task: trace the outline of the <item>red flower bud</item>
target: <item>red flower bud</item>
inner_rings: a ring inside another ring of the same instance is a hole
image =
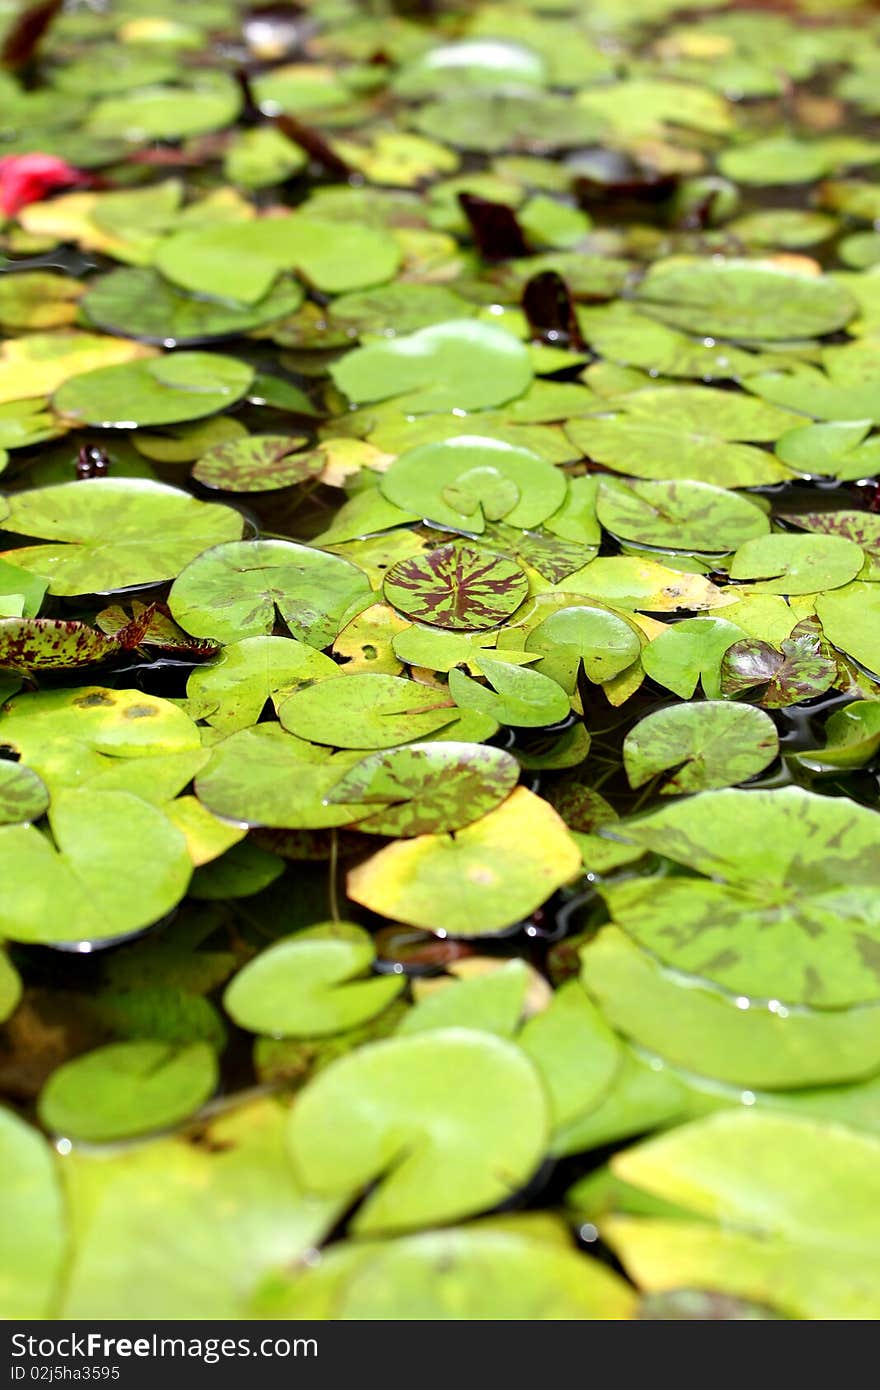
[[[12,216],[25,206],[42,198],[49,191],[62,187],[82,186],[89,183],[88,176],[58,157],[42,153],[31,153],[20,155],[11,155],[0,158],[0,210],[7,216]]]

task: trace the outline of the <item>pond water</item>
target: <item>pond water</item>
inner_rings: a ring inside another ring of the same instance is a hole
[[[0,529],[0,1318],[628,1319],[871,1318],[880,1314],[880,842],[877,811],[880,710],[880,19],[869,5],[675,5],[668,0],[244,5],[232,0],[131,0],[31,7],[1,0]]]

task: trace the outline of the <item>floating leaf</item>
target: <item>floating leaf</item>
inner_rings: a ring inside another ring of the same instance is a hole
[[[328,1232],[338,1216],[339,1204],[303,1193],[282,1145],[285,1114],[273,1100],[260,1100],[221,1113],[195,1135],[163,1138],[112,1153],[90,1154],[77,1148],[63,1160],[65,1187],[75,1213],[78,1235],[74,1259],[69,1263],[61,1312],[65,1318],[88,1320],[100,1316],[171,1318],[184,1307],[208,1319],[247,1317],[251,1299],[264,1280],[281,1268],[293,1265]]]
[[[880,357],[872,340],[824,348],[820,357],[821,367],[810,363],[794,363],[785,371],[772,371],[750,375],[746,383],[747,389],[775,404],[837,425],[839,439],[861,422],[880,423],[877,401],[877,385],[880,378]],[[821,437],[822,453],[830,448],[830,431]],[[803,441],[805,447],[814,448],[819,437],[813,435]],[[867,458],[876,450],[876,446],[868,445]]]
[[[61,1192],[51,1150],[41,1134],[5,1107],[0,1112],[0,1156],[2,1219],[0,1223],[0,1266],[3,1272],[0,1282],[0,1309],[4,1318],[8,1320],[49,1317],[57,1282],[61,1274],[66,1244],[66,1224]]]
[[[109,1142],[168,1127],[187,1117],[211,1096],[217,1084],[217,1064],[212,1050],[205,1042],[178,1049],[161,1042],[143,1040],[111,1044],[73,1059],[53,1073],[39,1098],[39,1116],[48,1129],[60,1135],[90,1142]]]
[[[312,453],[301,451],[306,439],[302,436],[255,435],[242,439],[216,445],[200,457],[193,470],[193,477],[204,486],[237,493],[257,493],[292,486],[320,473],[323,465]]]
[[[383,589],[386,599],[399,611],[412,619],[451,629],[480,630],[496,626],[513,614],[528,594],[528,581],[525,573],[516,562],[498,553],[464,544],[453,543],[400,562],[387,571]]]
[[[399,994],[405,979],[391,975],[362,979],[376,955],[371,937],[361,927],[345,922],[319,924],[279,941],[260,953],[239,972],[224,992],[224,1007],[238,1025],[254,1032],[289,1037],[318,1037],[357,1027],[381,1012]]]
[[[754,592],[795,595],[839,588],[849,583],[860,571],[864,562],[863,550],[854,542],[837,535],[814,535],[774,534],[747,540],[737,551],[731,564],[730,575],[733,580],[759,581],[753,584]]]
[[[695,976],[667,968],[615,926],[605,926],[582,952],[584,986],[597,1002],[605,1019],[621,1034],[665,1062],[716,1082],[776,1093],[796,1087],[834,1083],[873,1075],[878,1068],[877,1006],[843,1010],[788,1008],[775,999],[753,1001],[728,993]],[[635,1132],[643,1128],[637,1119]]]
[[[231,337],[294,313],[303,300],[301,288],[294,283],[282,281],[251,306],[240,306],[183,293],[148,266],[117,269],[91,282],[82,301],[82,308],[90,322],[108,331],[167,346],[198,344],[214,338]]]
[[[150,924],[176,905],[185,892],[193,868],[183,838],[160,811],[126,792],[81,790],[54,796],[48,819],[55,843],[31,825],[8,825],[0,828],[0,857],[3,863],[4,900],[0,911],[0,933],[11,940],[45,942],[98,940],[116,937]]]
[[[701,617],[677,622],[654,638],[641,652],[642,665],[648,676],[683,699],[691,699],[700,684],[707,698],[714,700],[721,695],[720,671],[722,659],[726,651],[743,637],[743,630],[730,621],[714,617]]]
[[[567,719],[570,707],[566,693],[554,679],[531,669],[482,656],[477,663],[480,671],[489,682],[491,689],[481,685],[456,668],[449,673],[449,693],[460,707],[480,712],[504,724],[519,727],[544,727]]]
[[[336,1320],[458,1320],[463,1307],[473,1319],[549,1320],[620,1319],[631,1316],[631,1294],[622,1281],[595,1260],[575,1253],[553,1222],[531,1228],[524,1217],[520,1226],[485,1223],[417,1234],[389,1242],[351,1242],[328,1249],[320,1265],[302,1273],[283,1300],[285,1317],[324,1317]]]
[[[410,740],[424,738],[451,721],[454,705],[445,692],[403,678],[378,674],[361,673],[339,678],[331,688],[323,682],[302,688],[289,696],[279,704],[279,718],[283,727],[303,739],[347,749],[387,748]]]
[[[457,936],[483,935],[509,927],[536,909],[558,887],[576,875],[580,867],[580,854],[561,820],[548,804],[520,786],[496,809],[452,836],[427,835],[389,845],[348,874],[348,894],[357,902],[392,919]]]
[[[840,769],[859,767],[872,760],[880,745],[880,701],[856,700],[842,709],[834,711],[827,720],[825,727],[826,742],[824,748],[795,754],[795,758],[802,765],[816,772],[836,772]]]
[[[769,532],[769,520],[752,501],[724,489],[696,481],[626,483],[612,479],[600,483],[596,513],[602,525],[616,535],[644,544],[705,551],[734,550],[745,541]]]
[[[503,801],[519,781],[519,765],[513,756],[499,748],[452,742],[438,743],[417,743],[368,756],[345,774],[326,797],[327,804],[359,803],[373,808],[356,826],[362,832],[403,837],[458,830],[480,818]]]
[[[532,370],[526,348],[504,329],[468,318],[433,325],[409,335],[363,346],[346,355],[331,371],[336,385],[355,403],[401,398],[398,403],[408,411],[478,410],[501,404],[523,394],[532,381]]]
[[[232,734],[216,746],[206,767],[197,775],[195,787],[200,802],[216,815],[240,824],[286,829],[319,829],[348,824],[373,810],[369,805],[330,805],[326,798],[341,778],[359,759],[350,753],[333,753],[300,740],[275,723],[262,723]]]
[[[578,672],[582,669],[588,680],[600,685],[625,671],[639,656],[642,644],[634,627],[623,618],[606,610],[583,605],[560,608],[536,626],[525,641],[527,649],[542,657],[538,670],[557,682],[571,695],[576,689]]]
[[[72,483],[64,483],[15,494],[7,503],[8,513],[2,523],[7,530],[46,540],[50,544],[22,547],[4,554],[14,557],[13,564],[48,578],[51,593],[70,595],[100,592],[169,579],[203,550],[241,534],[242,518],[228,507],[200,502],[178,489],[147,480],[98,478]]]
[[[156,266],[169,280],[192,293],[254,305],[266,296],[279,273],[294,269],[319,290],[337,294],[389,281],[399,266],[400,250],[389,233],[369,226],[318,219],[299,212],[251,221],[178,230],[161,242],[156,255]]]
[[[687,479],[721,488],[758,486],[785,480],[789,473],[772,455],[742,440],[773,440],[793,425],[793,417],[779,410],[754,410],[749,398],[705,387],[679,386],[639,390],[621,399],[622,411],[607,417],[591,417],[567,423],[566,434],[585,454],[615,471],[658,480]]]
[[[530,451],[489,437],[464,435],[417,447],[402,453],[380,479],[382,494],[406,513],[425,516],[437,524],[482,533],[486,522],[504,518],[509,526],[527,527],[536,525],[559,509],[566,495],[566,479],[560,471]]]
[[[727,696],[753,692],[752,698],[764,708],[780,708],[822,695],[837,678],[837,665],[821,635],[805,623],[795,627],[791,636],[783,641],[779,650],[768,643],[750,637],[736,641],[725,651],[721,665],[721,690]]]
[[[661,794],[675,794],[729,786],[757,775],[776,757],[780,745],[772,719],[760,710],[712,700],[699,703],[678,705],[649,714],[628,733],[623,748],[624,764],[631,787],[637,788],[665,771],[668,775],[660,788]]]
[[[626,837],[693,870],[712,876],[712,880],[631,880],[602,888],[617,921],[668,964],[705,977],[746,996],[832,1007],[880,998],[880,967],[876,943],[880,936],[880,909],[874,889],[878,814],[851,801],[820,797],[795,786],[775,791],[717,791],[672,805],[626,827]]]
[[[0,666],[24,671],[76,668],[108,660],[121,650],[121,643],[79,621],[10,617],[0,619]]]
[[[296,639],[270,636],[254,636],[225,646],[214,661],[194,670],[186,684],[189,707],[195,717],[205,719],[214,727],[228,733],[255,725],[268,701],[277,702],[293,688],[338,675],[338,668],[333,660]]]
[[[0,760],[0,824],[5,825],[39,820],[49,807],[49,796],[46,786],[38,775],[31,769],[18,763]]]
[[[613,1160],[614,1171],[628,1184],[687,1209],[678,1220],[616,1216],[603,1223],[603,1231],[633,1277],[643,1288],[708,1287],[773,1305],[792,1317],[858,1319],[875,1317],[880,1306],[880,1273],[875,1252],[875,1196],[880,1148],[877,1139],[807,1119],[731,1112],[709,1117],[624,1152]]]
[[[783,340],[823,335],[843,328],[854,315],[857,306],[845,288],[831,279],[800,274],[771,265],[715,258],[703,260],[675,257],[650,267],[636,294],[644,309],[664,322],[701,335],[739,339]]]
[[[206,550],[181,570],[170,591],[169,606],[176,621],[194,636],[230,641],[274,632],[277,614],[296,638],[318,648],[329,645],[348,621],[370,603],[373,595],[366,577],[359,568],[338,556],[311,547],[280,540],[235,541]]]
[[[83,373],[66,382],[55,393],[52,400],[54,410],[71,423],[120,428],[175,423],[210,415],[236,402],[247,392],[253,377],[252,368],[236,359],[215,354],[189,352],[167,357],[128,362]]]
[[[497,1205],[525,1184],[540,1161],[547,1141],[547,1106],[539,1076],[527,1056],[507,1040],[465,1029],[449,1029],[373,1043],[336,1062],[308,1085],[291,1113],[287,1138],[295,1170],[310,1192],[349,1199],[379,1178],[379,1184],[360,1206],[351,1226],[361,1236],[393,1233],[454,1220]]]

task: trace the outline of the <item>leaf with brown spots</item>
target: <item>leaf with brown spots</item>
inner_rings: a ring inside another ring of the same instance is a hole
[[[450,629],[480,630],[497,626],[514,613],[529,592],[526,574],[516,562],[498,553],[479,549],[469,544],[453,542],[428,553],[404,559],[387,572],[384,585],[385,598],[397,609],[411,619]]]

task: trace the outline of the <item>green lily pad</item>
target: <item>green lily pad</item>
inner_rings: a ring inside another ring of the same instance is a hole
[[[565,433],[585,454],[613,470],[639,477],[663,480],[687,479],[724,488],[758,486],[786,480],[789,472],[768,452],[743,441],[773,440],[793,425],[794,417],[780,410],[754,411],[748,397],[706,387],[679,386],[662,388],[650,387],[622,398],[620,411],[608,416],[569,421]]]
[[[400,262],[400,248],[387,232],[365,225],[325,220],[297,212],[275,217],[177,231],[164,239],[157,251],[154,263],[164,276],[190,293],[255,305],[269,293],[279,273],[294,270],[317,289],[329,293],[341,293],[387,282],[392,278]]]
[[[642,650],[641,657],[644,670],[650,678],[685,700],[691,700],[699,684],[708,699],[717,700],[721,693],[720,669],[723,657],[728,648],[743,638],[743,631],[732,622],[721,618],[704,616],[680,621],[658,635]]]
[[[730,786],[745,781],[761,772],[778,755],[779,741],[774,722],[762,711],[749,706],[738,706],[719,701],[707,701],[694,704],[682,704],[649,714],[628,733],[623,748],[624,764],[631,787],[638,788],[665,771],[668,775],[659,790],[666,795]]]
[[[450,543],[434,550],[399,562],[387,572],[383,587],[384,596],[397,610],[415,621],[427,622],[439,627],[477,631],[497,626],[514,613],[528,594],[528,577],[517,562],[499,553],[460,543]]]
[[[533,373],[527,349],[509,333],[494,325],[465,318],[434,324],[415,333],[362,346],[347,354],[330,370],[336,385],[352,402],[360,403],[398,398],[402,408],[414,413],[449,410],[477,410],[500,405],[523,394],[532,382]]]
[[[108,331],[171,347],[196,344],[215,338],[232,337],[295,312],[304,299],[301,287],[290,281],[281,281],[252,306],[238,306],[185,293],[166,281],[153,269],[146,267],[118,268],[90,283],[82,302],[82,309],[91,323]]]
[[[836,1083],[874,1074],[878,1067],[877,1006],[838,1011],[781,1006],[777,1000],[739,1002],[745,997],[730,994],[695,976],[665,967],[616,926],[608,925],[581,951],[583,984],[612,1028],[642,1048],[688,1073],[736,1086],[779,1093],[800,1086]]]
[[[830,715],[825,726],[826,745],[820,750],[811,750],[794,755],[799,763],[813,771],[835,773],[842,769],[860,767],[872,759],[880,747],[880,701],[857,700]]]
[[[308,1190],[324,1196],[352,1197],[378,1179],[379,1184],[360,1206],[351,1226],[359,1236],[390,1234],[459,1219],[499,1204],[527,1182],[540,1161],[547,1142],[547,1104],[538,1073],[524,1053],[507,1040],[465,1029],[448,1029],[373,1043],[338,1061],[313,1080],[299,1098],[289,1118],[288,1143],[294,1168]]]
[[[143,479],[95,478],[74,483],[63,483],[16,494],[8,499],[4,529],[50,542],[5,552],[16,566],[48,579],[51,593],[69,595],[102,592],[169,579],[204,549],[242,534],[242,517],[222,505],[201,502],[175,488]]]
[[[773,1305],[792,1318],[872,1319],[880,1306],[880,1267],[876,1258],[874,1205],[880,1144],[875,1138],[805,1118],[728,1112],[703,1119],[620,1154],[613,1161],[614,1172],[633,1187],[686,1208],[678,1218],[614,1216],[602,1223],[603,1233],[640,1287],[653,1291],[677,1287],[707,1287]]]
[[[340,630],[372,601],[373,593],[363,572],[345,559],[315,548],[280,540],[235,541],[206,550],[180,571],[169,594],[169,606],[176,621],[194,636],[232,642],[251,636],[272,634],[278,616],[297,639],[319,648],[329,645]]]
[[[602,887],[616,921],[669,965],[700,975],[745,996],[820,1007],[838,1007],[880,998],[880,970],[876,942],[880,936],[880,906],[872,886],[876,870],[878,813],[852,802],[818,796],[795,786],[773,791],[711,791],[665,808],[625,827],[624,837],[712,879],[632,880]]]
[[[144,1040],[111,1044],[71,1060],[54,1072],[39,1096],[39,1115],[46,1128],[60,1135],[94,1143],[113,1141],[173,1126],[197,1110],[212,1094],[217,1084],[217,1064],[213,1050],[205,1043],[195,1043],[179,1049],[162,1042]]]
[[[197,72],[189,85],[149,86],[103,97],[91,107],[86,126],[88,133],[97,136],[120,136],[129,141],[143,143],[153,140],[166,140],[198,135],[224,127],[234,121],[240,106],[240,92],[230,74],[204,69]]]
[[[410,836],[459,830],[492,810],[504,800],[519,780],[518,760],[500,748],[455,742],[420,743],[373,753],[347,772],[325,798],[327,805],[353,803],[373,808],[357,825],[358,830],[381,835]]]
[[[196,775],[195,790],[200,801],[211,813],[241,825],[297,830],[312,830],[347,825],[372,811],[370,805],[330,805],[326,799],[345,773],[359,760],[352,753],[335,753],[300,740],[276,723],[261,723],[231,734],[214,748],[209,763]]]
[[[32,769],[15,762],[1,760],[0,765],[0,824],[5,825],[39,820],[49,807],[49,793],[41,778]]]
[[[418,97],[446,91],[451,79],[457,86],[473,86],[478,88],[532,85],[540,87],[546,85],[547,73],[544,61],[539,54],[521,44],[504,39],[473,38],[431,47],[403,67],[395,79],[395,90],[403,97]]]
[[[816,601],[816,611],[821,621],[824,634],[833,645],[872,671],[880,674],[880,629],[877,622],[880,617],[880,589],[874,584],[857,581],[818,597]]]
[[[644,544],[704,551],[734,550],[745,541],[769,532],[769,522],[765,514],[749,499],[698,481],[626,483],[610,478],[601,482],[597,502],[597,513],[601,524],[615,535]]]
[[[170,424],[209,416],[241,399],[251,385],[254,373],[248,365],[234,358],[206,353],[182,352],[173,356],[141,359],[82,373],[67,380],[52,396],[53,409],[72,424],[131,429],[140,425]]]
[[[847,422],[880,422],[877,400],[877,387],[880,380],[880,355],[872,339],[827,348],[822,351],[819,365],[807,362],[794,363],[785,371],[777,370],[752,374],[745,380],[746,389],[775,404],[817,419],[834,422],[838,425],[837,435],[840,439],[852,428]],[[819,463],[832,441],[830,429],[823,437],[813,435],[803,441],[803,448],[812,450],[820,441]],[[831,459],[835,460],[835,453],[829,450]]]
[[[525,91],[471,92],[465,89],[461,92],[446,92],[443,97],[422,106],[413,123],[424,134],[463,150],[490,153],[506,150],[539,152],[573,148],[594,142],[600,135],[603,123],[596,113],[575,107],[571,100],[559,94],[530,94]]]
[[[296,639],[261,635],[228,643],[210,664],[197,667],[187,681],[188,706],[194,717],[202,718],[217,729],[229,734],[256,724],[268,700],[278,703],[292,688],[338,675],[339,669],[332,659]]]
[[[0,952],[0,1023],[5,1023],[13,1014],[19,1005],[23,992],[23,984],[20,976],[5,953]]]
[[[549,676],[571,695],[576,689],[578,673],[582,670],[590,682],[600,684],[619,675],[640,657],[641,644],[637,632],[625,619],[606,610],[585,605],[560,608],[536,626],[526,640],[526,649],[542,656],[538,669],[543,674]]]
[[[331,687],[322,681],[294,692],[279,704],[279,718],[283,727],[300,738],[342,749],[388,748],[400,743],[427,737],[453,719],[453,703],[445,692],[399,677],[379,674],[357,673],[347,677],[340,676]]]
[[[383,496],[407,513],[425,516],[436,524],[482,533],[487,523],[504,519],[507,525],[524,528],[537,525],[559,509],[567,496],[565,474],[529,450],[490,437],[463,435],[409,449],[399,456],[379,481]]]
[[[224,992],[224,1008],[241,1028],[280,1037],[321,1037],[359,1026],[386,1008],[400,992],[405,982],[402,977],[391,975],[362,978],[376,955],[371,937],[361,928],[348,922],[322,923],[280,940],[254,958],[234,978]]]
[[[838,420],[822,424],[801,426],[784,434],[776,441],[775,453],[786,465],[798,472],[809,475],[830,476],[840,481],[857,480],[869,477],[880,470],[880,437],[865,438],[870,433],[871,421],[867,419],[854,421]]]
[[[562,884],[575,877],[581,866],[581,857],[563,822],[549,805],[520,786],[501,805],[454,835],[425,835],[388,845],[348,874],[347,892],[354,901],[395,920],[456,936],[484,935],[510,927],[533,911]]]
[[[4,1319],[48,1318],[54,1299],[56,1283],[61,1274],[67,1240],[65,1211],[52,1151],[40,1133],[4,1107],[0,1112],[0,1156],[2,1219],[0,1223],[0,1248],[2,1275],[0,1279],[0,1308]]]
[[[457,668],[449,672],[449,693],[459,706],[491,717],[499,723],[517,727],[544,727],[566,719],[570,711],[569,701],[565,692],[555,680],[534,670],[482,656],[477,663],[480,671],[490,685],[484,687]]]
[[[305,1271],[270,1313],[294,1318],[319,1316],[336,1320],[459,1320],[462,1307],[475,1319],[549,1320],[619,1320],[631,1316],[632,1296],[621,1280],[597,1261],[573,1252],[560,1225],[544,1221],[532,1230],[521,1217],[522,1228],[493,1222],[421,1233],[386,1242],[348,1242],[328,1250],[319,1266]]]
[[[679,256],[650,267],[636,294],[643,309],[669,325],[702,335],[725,338],[772,341],[824,335],[844,327],[856,312],[855,301],[845,288],[829,278],[809,276],[778,268],[739,260],[693,259]]]
[[[224,1111],[204,1126],[198,1143],[191,1134],[130,1146],[113,1153],[88,1153],[77,1148],[62,1161],[65,1186],[78,1231],[75,1255],[67,1266],[62,1316],[87,1321],[100,1316],[171,1318],[184,1307],[207,1319],[247,1318],[255,1292],[282,1267],[293,1266],[325,1236],[339,1215],[339,1203],[304,1194],[282,1145],[285,1114],[273,1099],[262,1099]]]
[[[730,570],[731,579],[754,581],[752,591],[775,594],[795,595],[839,588],[847,584],[856,577],[864,564],[864,552],[854,541],[835,535],[812,535],[774,534],[753,538],[740,546],[733,558]]]
[[[8,825],[0,828],[0,857],[3,863],[4,899],[0,912],[0,933],[8,939],[40,942],[93,941],[114,938],[152,923],[174,907],[185,892],[193,868],[183,837],[162,812],[126,792],[81,790],[54,795],[48,821],[54,842],[32,825]]]

